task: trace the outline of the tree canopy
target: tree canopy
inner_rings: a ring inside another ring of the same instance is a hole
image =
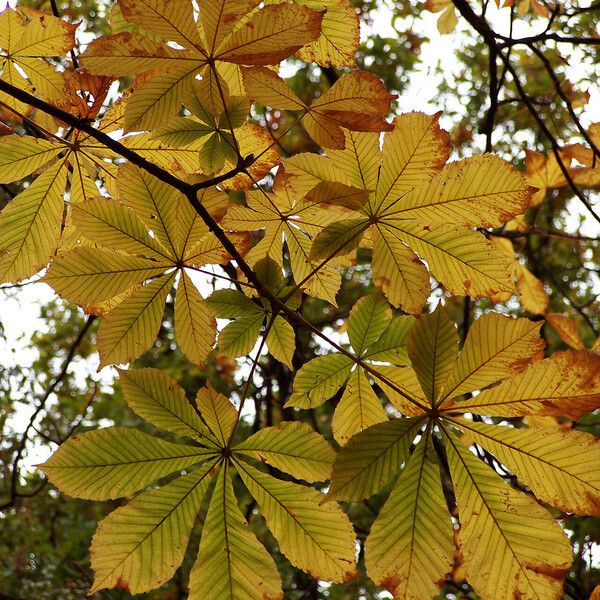
[[[115,2],[23,2],[0,13],[0,288],[6,300],[45,286],[55,295],[40,307],[40,321],[20,341],[33,360],[9,360],[0,366],[3,483],[0,504],[0,600],[106,598],[273,600],[579,599],[600,597],[600,429],[600,234],[600,152],[598,4],[536,0],[408,0],[119,0]],[[33,453],[48,457],[32,466]]]

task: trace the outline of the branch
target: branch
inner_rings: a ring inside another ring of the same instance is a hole
[[[75,356],[77,350],[96,318],[94,315],[88,317],[84,325],[70,348],[59,372],[42,397],[37,407],[31,416],[28,424],[21,437],[12,465],[11,475],[10,496],[9,500],[0,506],[0,510],[3,510],[14,505],[17,497],[30,495],[18,493],[19,468],[19,464],[27,443],[29,432],[34,426],[34,422],[45,406],[50,396],[63,380],[67,374],[68,369]]]

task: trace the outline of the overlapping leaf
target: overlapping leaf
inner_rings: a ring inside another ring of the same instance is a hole
[[[513,289],[510,262],[479,233],[473,227],[497,227],[527,208],[532,191],[519,173],[499,158],[489,155],[462,160],[444,166],[450,151],[447,134],[438,127],[438,115],[428,116],[418,112],[395,117],[393,130],[385,135],[382,151],[376,134],[346,132],[346,150],[328,152],[328,157],[301,154],[284,161],[296,190],[304,195],[325,182],[335,182],[369,191],[370,199],[354,216],[325,228],[316,239],[311,252],[312,259],[327,259],[341,252],[347,253],[357,246],[363,234],[368,230],[373,250],[372,269],[374,280],[392,304],[414,314],[422,310],[429,292],[429,274],[419,257],[427,262],[433,275],[453,293],[479,297]]]
[[[455,541],[467,580],[483,599],[514,598],[559,599],[563,581],[571,561],[570,545],[560,526],[535,499],[570,513],[595,515],[600,512],[600,483],[596,475],[600,462],[600,442],[591,435],[554,426],[517,427],[490,423],[485,416],[520,417],[527,415],[577,417],[600,406],[600,366],[597,354],[584,350],[556,353],[550,359],[536,360],[543,345],[539,337],[539,324],[489,313],[475,322],[460,352],[456,357],[456,333],[443,307],[419,319],[409,334],[408,352],[430,408],[420,417],[377,424],[355,435],[336,458],[328,498],[354,500],[370,496],[401,472],[390,496],[375,521],[366,544],[366,567],[372,579],[392,592],[395,598],[418,600],[433,597],[455,565],[452,522],[445,503],[457,501],[451,508],[460,525]],[[531,490],[533,497],[511,486],[494,471],[495,459]],[[474,443],[486,450],[486,465],[468,448]],[[484,415],[484,420],[474,420],[472,415]]]
[[[124,19],[139,27],[138,31],[125,31],[94,41],[83,56],[84,64],[94,73],[113,76],[138,75],[125,114],[125,126],[127,131],[151,129],[176,114],[187,95],[191,92],[197,74],[205,80],[211,81],[215,88],[211,95],[216,97],[224,81],[233,95],[241,95],[239,87],[231,84],[240,80],[238,65],[273,65],[319,37],[323,12],[306,6],[284,2],[259,6],[259,2],[222,0],[201,3],[198,23],[194,20],[192,3],[179,0],[164,2],[141,0],[120,0],[120,6]],[[167,42],[176,42],[181,49],[172,48]],[[145,31],[151,32],[152,37],[144,35]]]
[[[357,366],[351,357],[338,353],[332,353],[315,358],[301,367],[295,376],[293,393],[287,405],[305,408],[312,408],[320,405],[346,385],[333,417],[332,428],[337,441],[344,444],[354,434],[387,419],[382,403],[371,387],[370,378],[374,379],[384,390],[395,407],[402,412],[411,415],[420,413],[419,404],[424,403],[424,397],[412,405],[405,398],[415,372],[405,365],[409,363],[406,348],[406,338],[414,318],[407,316],[392,317],[392,313],[385,299],[369,296],[359,300],[352,309],[348,322],[348,332],[351,346],[357,358],[365,363]],[[397,366],[374,366],[373,361],[390,363]]]
[[[162,320],[165,300],[179,276],[175,301],[176,335],[180,347],[193,362],[200,363],[205,359],[214,342],[216,327],[214,318],[188,273],[210,263],[221,263],[228,260],[227,254],[212,235],[185,198],[174,189],[134,166],[125,164],[119,171],[118,192],[122,202],[110,199],[94,199],[73,206],[73,218],[79,232],[96,247],[77,247],[65,252],[53,262],[45,278],[64,298],[81,305],[89,313],[105,315],[98,332],[98,345],[102,364],[129,362],[149,348],[154,341]]]
[[[237,445],[231,445],[238,416],[231,402],[208,386],[199,391],[193,408],[176,382],[158,371],[145,369],[122,373],[124,394],[131,407],[156,425],[176,434],[195,438],[200,444],[175,444],[131,429],[110,428],[70,438],[42,467],[51,480],[66,493],[96,500],[124,496],[140,489],[140,493],[101,522],[92,542],[92,567],[95,573],[93,591],[113,587],[139,594],[157,587],[171,578],[184,557],[191,530],[211,481],[215,482],[203,529],[198,559],[191,573],[189,598],[213,600],[266,597],[283,598],[276,566],[265,548],[254,538],[238,507],[230,479],[236,471],[254,498],[285,555],[296,565],[317,577],[340,582],[352,574],[354,562],[354,536],[349,520],[336,505],[318,506],[324,495],[313,489],[288,481],[283,481],[249,464],[256,459],[310,483],[328,478],[335,453],[323,438],[302,423],[291,423],[264,429]],[[144,490],[159,479],[162,486]],[[163,477],[177,474],[165,483]]]

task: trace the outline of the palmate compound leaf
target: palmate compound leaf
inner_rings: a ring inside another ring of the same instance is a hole
[[[283,266],[283,243],[287,246],[293,277],[310,294],[335,304],[335,296],[341,283],[341,276],[334,264],[320,266],[317,261],[311,261],[309,257],[311,240],[322,228],[347,214],[347,210],[337,206],[325,206],[319,201],[303,200],[290,186],[284,171],[280,169],[276,176],[273,187],[273,193],[267,193],[262,190],[254,190],[246,192],[246,206],[233,205],[229,207],[227,213],[222,222],[224,228],[239,231],[254,231],[264,229],[264,236],[244,257],[250,266],[254,266],[258,261],[268,257],[278,264]]]
[[[197,441],[196,445],[173,443],[131,429],[109,428],[71,437],[42,467],[55,484],[67,493],[89,499],[117,498],[141,490],[134,498],[102,520],[92,542],[91,561],[95,573],[94,592],[111,586],[138,594],[160,586],[171,577],[183,559],[189,536],[212,479],[215,483],[201,537],[199,557],[190,578],[190,598],[213,600],[234,599],[283,598],[276,566],[264,547],[255,539],[238,508],[231,481],[236,470],[256,500],[282,550],[294,564],[322,579],[341,581],[352,573],[355,555],[353,530],[345,514],[333,503],[322,509],[318,503],[325,497],[320,492],[298,484],[280,480],[252,466],[250,462],[264,463],[298,479],[313,482],[328,478],[335,453],[326,441],[303,423],[285,423],[263,429],[246,440],[232,446],[238,415],[230,401],[210,387],[200,388],[193,407],[175,381],[154,368],[121,372],[123,392],[130,407],[156,426]],[[178,475],[159,487],[146,488],[170,474]]]
[[[336,83],[311,105],[306,105],[275,72],[267,68],[250,68],[242,70],[246,92],[255,101],[275,109],[301,111],[299,118],[307,132],[316,143],[325,148],[345,149],[345,137],[343,127],[353,131],[390,131],[393,127],[383,118],[389,113],[391,102],[395,97],[389,94],[380,79],[368,72],[357,70],[342,75]]]
[[[227,262],[228,255],[183,196],[171,187],[133,165],[127,164],[120,168],[117,191],[120,201],[98,197],[72,206],[73,221],[80,235],[94,244],[74,248],[63,253],[53,262],[44,279],[64,298],[82,306],[87,312],[104,316],[98,332],[98,347],[102,365],[128,362],[136,358],[152,345],[160,328],[166,299],[176,282],[175,305],[175,331],[177,343],[192,362],[201,363],[212,348],[216,333],[215,319],[187,272],[207,264]],[[216,202],[209,194],[215,194],[220,203],[226,202],[226,195],[215,191],[205,193],[209,211]]]
[[[449,137],[438,126],[439,115],[429,116],[419,113],[409,113],[395,118],[393,131],[386,133],[381,151],[378,134],[346,132],[346,149],[329,151],[327,157],[302,153],[284,161],[294,189],[303,196],[325,182],[335,182],[370,191],[369,201],[355,214],[324,229],[316,238],[311,255],[312,260],[322,260],[354,249],[348,237],[359,239],[368,233],[363,243],[373,247],[372,269],[374,281],[392,304],[414,314],[420,313],[428,296],[430,275],[420,259],[426,260],[432,273],[452,293],[480,297],[503,291],[513,291],[511,262],[473,227],[495,227],[527,209],[532,191],[521,174],[500,158],[489,155],[474,157],[444,165],[450,153]],[[350,235],[340,235],[346,222]]]
[[[137,32],[123,32],[94,41],[82,57],[83,62],[92,73],[115,76],[138,75],[125,114],[125,131],[140,131],[154,128],[176,114],[193,85],[196,75],[213,80],[218,88],[224,80],[233,95],[241,95],[239,65],[275,65],[305,45],[319,38],[324,11],[286,2],[264,5],[254,1],[234,0],[222,0],[200,3],[198,23],[194,21],[192,2],[177,0],[162,2],[143,0],[121,0],[120,5],[125,19],[156,35],[157,40]],[[167,42],[178,42],[180,49],[173,49]]]
[[[391,402],[398,410],[411,415],[419,413],[418,407],[409,405],[401,395],[406,389],[408,378],[415,373],[407,365],[406,339],[414,318],[407,316],[397,316],[393,318],[388,304],[382,297],[367,296],[357,301],[352,310],[348,322],[348,332],[351,346],[357,358],[366,363],[369,369],[355,363],[350,357],[337,352],[317,357],[301,367],[295,376],[293,392],[286,405],[304,408],[313,408],[322,404],[346,384],[344,392],[333,416],[332,427],[335,439],[342,444],[346,443],[354,434],[375,424],[388,420],[380,400],[372,389],[369,379],[373,378],[383,388]],[[398,371],[391,371],[385,366],[374,365],[373,361],[390,363],[394,365],[405,365]]]
[[[566,535],[536,499],[570,513],[597,515],[600,510],[600,442],[590,434],[551,427],[518,428],[473,420],[472,415],[507,417],[545,415],[575,418],[600,406],[600,358],[593,352],[578,350],[556,353],[551,358],[535,361],[543,346],[539,339],[539,323],[488,314],[475,322],[458,358],[451,359],[450,348],[457,347],[444,309],[439,306],[435,313],[419,318],[410,333],[408,347],[415,371],[432,406],[422,416],[377,424],[356,435],[339,453],[334,464],[329,499],[359,500],[374,493],[400,472],[398,482],[373,525],[366,546],[366,570],[375,582],[391,590],[396,598],[419,600],[437,595],[437,585],[451,570],[452,529],[443,499],[439,468],[445,487],[451,479],[453,491],[446,498],[456,497],[455,515],[461,524],[456,541],[468,582],[484,600],[511,599],[558,600],[562,593],[562,580],[571,562],[571,553]],[[529,488],[533,497],[513,488],[470,450],[472,443],[482,447]],[[442,445],[450,468],[446,473],[443,466]],[[466,399],[464,393],[487,388]],[[409,448],[420,439],[412,455]]]

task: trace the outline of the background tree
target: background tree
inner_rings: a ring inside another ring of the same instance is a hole
[[[437,108],[444,108],[444,126],[449,129],[457,157],[472,155],[475,151],[496,152],[526,173],[529,184],[539,188],[526,213],[495,229],[482,223],[480,229],[503,253],[520,256],[513,274],[520,296],[499,293],[487,300],[452,295],[439,283],[429,301],[430,309],[442,298],[464,341],[475,318],[497,306],[503,313],[547,320],[542,330],[549,355],[566,348],[592,348],[598,340],[598,207],[594,189],[598,184],[598,130],[589,123],[589,99],[594,97],[594,65],[598,63],[597,7],[523,2],[497,10],[491,3],[471,4],[457,0],[453,3],[354,3],[363,24],[370,24],[375,32],[382,14],[389,15],[394,37],[375,33],[365,36],[357,53],[357,65],[381,78],[389,92],[398,95],[393,106],[401,113],[410,81],[427,53],[435,53],[437,38],[428,41],[422,24],[432,17],[425,9],[441,11],[440,30],[460,40],[454,73],[440,65],[432,74]],[[156,432],[124,405],[119,385],[100,379],[85,365],[94,354],[97,318],[59,300],[41,309],[47,327],[33,335],[29,344],[37,357],[30,369],[3,368],[3,429],[4,499],[0,521],[3,556],[0,592],[12,598],[83,598],[92,581],[86,548],[99,520],[122,502],[92,503],[59,495],[39,472],[21,467],[33,443],[53,449],[71,435],[111,423]],[[248,409],[240,424],[240,438],[283,421],[303,421],[332,441],[333,409],[340,406],[345,388],[334,391],[331,401],[300,411],[287,404],[296,385],[292,373],[326,351],[314,334],[315,329],[339,341],[356,300],[375,293],[370,270],[371,250],[360,248],[353,262],[336,257],[343,274],[335,306],[316,293],[296,296],[294,308],[310,326],[297,326],[293,356],[282,357],[267,339],[269,351],[257,361],[212,352],[201,365],[193,365],[181,351],[177,337],[174,295],[169,293],[156,344],[129,367],[155,367],[172,375],[191,397],[207,382],[226,395],[245,396]],[[344,505],[359,538],[359,577],[342,584],[327,584],[293,566],[281,552],[243,485],[235,488],[255,534],[275,556],[287,598],[370,598],[387,597],[364,574],[364,543],[373,522],[390,493],[389,485],[372,498]],[[566,598],[587,598],[599,580],[592,556],[597,539],[597,518],[565,515],[563,521],[573,544],[575,560],[566,577]],[[294,126],[296,112],[255,102],[251,118],[271,136],[283,158],[321,148],[312,127]],[[83,19],[78,35],[137,30],[117,9],[98,4],[53,3],[35,6],[73,23]],[[348,70],[290,59],[286,60],[287,83],[304,105],[311,106]],[[3,90],[3,123],[17,133],[47,141],[54,125],[39,108],[31,112]],[[205,500],[192,534],[191,551],[174,578],[160,589],[148,593],[149,598],[183,598],[202,525],[209,509]],[[84,119],[93,118],[114,100],[108,82],[78,80],[93,109],[68,106],[67,111]],[[27,78],[19,86],[56,105],[56,90],[42,88],[29,64],[5,54],[2,80],[15,83],[11,59]],[[458,570],[440,591],[441,597],[477,597]],[[65,48],[62,58],[44,54],[38,62],[67,70],[80,66],[78,49]],[[2,185],[2,206],[9,206],[13,198],[36,178],[27,176]],[[563,426],[596,434],[596,417],[592,414],[573,419]],[[214,286],[225,273],[242,290],[247,278],[225,262],[222,271],[215,271]],[[480,448],[481,458],[514,485],[514,476]],[[284,266],[288,285],[299,282],[287,248]],[[25,432],[15,416],[25,404],[33,413]],[[97,597],[126,598],[128,592],[100,590]],[[221,158],[235,170],[235,157],[223,145]],[[3,294],[15,294],[26,282],[4,284]],[[252,246],[264,234],[256,232],[237,241]],[[230,120],[234,110],[223,100],[232,136],[236,130]],[[263,283],[275,291],[266,266]],[[232,201],[242,203],[240,191],[229,191]],[[125,88],[132,80],[122,77],[120,87]],[[554,417],[526,417],[529,421]],[[78,190],[70,183],[71,196]]]

